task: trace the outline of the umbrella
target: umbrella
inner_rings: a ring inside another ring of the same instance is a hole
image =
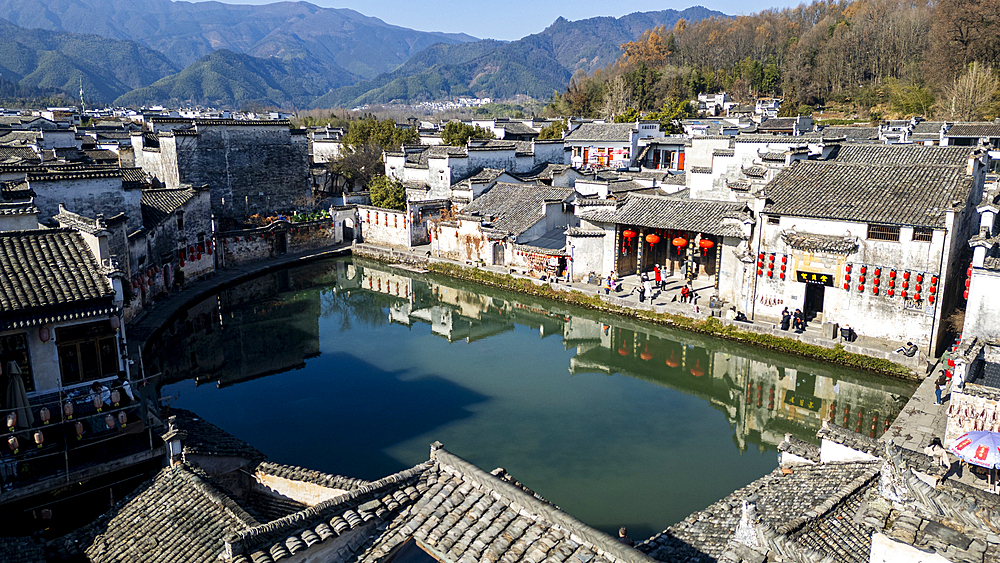
[[[6,371],[8,375],[7,400],[7,407],[17,413],[17,426],[23,428],[30,428],[34,423],[34,418],[28,400],[25,387],[21,375],[21,371],[15,361],[8,361],[6,365]]]
[[[988,431],[970,431],[958,437],[949,447],[949,451],[963,460],[971,464],[990,469],[1000,467],[1000,433]]]

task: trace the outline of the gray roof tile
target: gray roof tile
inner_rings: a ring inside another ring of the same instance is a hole
[[[534,225],[543,218],[542,205],[544,201],[565,201],[573,195],[573,189],[533,185],[520,185],[500,182],[461,210],[464,215],[477,215],[487,222],[491,222],[494,229],[518,235]]]
[[[141,206],[143,225],[147,230],[152,230],[162,223],[169,215],[186,203],[194,196],[195,192],[192,188],[166,188],[164,189],[148,189],[142,191]]]
[[[630,140],[632,132],[636,125],[632,123],[585,123],[566,136],[565,140],[569,143],[575,143],[591,141],[598,142],[624,142]]]
[[[746,212],[745,204],[682,199],[652,195],[630,194],[617,209],[598,208],[584,212],[581,217],[591,221],[624,225],[632,225],[656,228],[684,230],[722,236],[741,236],[742,232],[739,226],[725,219],[742,219]]]

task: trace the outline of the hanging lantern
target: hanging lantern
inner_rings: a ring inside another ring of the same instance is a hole
[[[895,281],[892,279],[890,279],[888,283],[888,285],[890,288],[894,288],[895,286]]]
[[[629,228],[622,232],[622,236],[627,240],[629,248],[631,247],[632,241],[637,235],[637,233]]]
[[[118,420],[121,427],[123,428],[126,426],[127,422],[127,416],[125,412],[121,410],[118,414]]]
[[[72,401],[67,401],[63,406],[63,411],[64,419],[69,420],[73,419],[74,407]]]
[[[905,280],[909,280],[910,278],[910,273],[909,271],[905,271],[903,274],[903,279]]]
[[[179,264],[180,267],[184,267],[185,265],[185,261],[184,259],[180,259]]]
[[[865,274],[867,270],[866,266],[862,265],[860,269],[860,273],[863,274]]]
[[[914,288],[915,290],[915,292],[920,292],[922,287],[920,283],[917,283]]]
[[[781,260],[782,264],[786,264],[788,259],[787,255],[783,255]]]
[[[874,271],[874,276],[879,277],[881,274],[881,269],[877,267],[876,268]]]
[[[933,284],[937,284],[938,282],[938,277],[936,276],[932,276],[931,279],[931,283]]]
[[[916,301],[920,301],[920,294],[919,292],[915,292],[913,296],[913,299]]]
[[[850,286],[849,282],[845,282],[843,285],[843,289],[848,290],[849,290]]]
[[[928,302],[932,304],[933,304],[935,300],[935,296],[934,295],[930,295],[929,297],[928,295]]]
[[[969,290],[967,288],[963,293],[963,297],[964,299],[968,299],[969,294]]]
[[[111,402],[114,407],[118,407],[120,403],[120,393],[118,389],[113,389],[110,395]]]
[[[759,253],[758,258],[759,260],[763,260],[764,258],[764,253]]]
[[[94,397],[92,402],[97,412],[102,412],[103,404],[104,406],[103,400],[99,392]]]
[[[764,262],[762,261],[758,261],[758,268],[762,269],[764,266]]]
[[[864,291],[864,285],[859,285],[858,288],[859,293],[863,293]]]
[[[115,426],[115,419],[111,414],[107,414],[109,415],[106,415],[105,420],[106,425],[109,430],[114,428]]]
[[[7,414],[6,420],[8,431],[13,431],[17,423],[17,412],[11,412]]]
[[[109,319],[110,321],[111,327],[116,330],[120,328],[121,324],[120,322],[120,318],[116,315],[111,315]]]
[[[42,448],[44,443],[44,433],[40,430],[36,430],[33,434],[33,439],[38,449]]]
[[[672,243],[677,249],[678,255],[680,255],[682,247],[686,246],[688,241],[682,237],[678,236],[673,239]]]
[[[40,326],[38,333],[38,337],[41,342],[46,343],[50,340],[50,329],[46,326]]]
[[[14,454],[19,454],[19,442],[16,436],[12,436],[8,438],[8,445],[11,450]]]
[[[785,278],[785,274],[783,271],[779,276],[781,280],[784,280]]]
[[[769,255],[769,262],[773,264],[773,263],[775,259],[775,254],[773,253]]]
[[[785,272],[786,270],[786,265],[782,264],[780,267],[781,272]]]
[[[873,280],[874,285],[878,286],[880,283],[880,277],[875,277]]]
[[[709,250],[713,248],[716,244],[712,241],[707,239],[703,239],[699,242],[699,246],[702,250],[705,256]],[[773,261],[773,255],[772,258]]]
[[[890,297],[894,297],[894,291],[893,289],[889,289],[888,292],[888,296]]]
[[[659,236],[655,234],[650,234],[645,237],[646,241],[650,246],[650,251],[652,251],[653,245],[657,244],[660,240]]]
[[[876,286],[872,288],[872,293],[876,295],[879,293],[879,289],[878,286]]]
[[[39,417],[44,426],[45,425],[49,424],[51,416],[50,412],[48,408],[43,406],[39,412]]]
[[[859,278],[859,283],[864,284],[866,280],[866,276],[865,275],[861,275]]]
[[[900,294],[902,298],[906,298],[908,294],[908,292],[904,289]]]
[[[965,282],[965,288],[969,288],[971,284],[971,280],[970,279],[966,279]]]
[[[923,274],[917,274],[916,279],[917,283],[922,283],[923,281]]]
[[[929,288],[929,292],[932,294],[935,294],[936,292],[936,286],[933,286],[933,285]]]
[[[206,244],[206,248],[207,254],[211,256],[213,253],[213,248],[214,244],[210,241]]]
[[[84,430],[82,422],[78,421],[74,424],[75,435],[76,433],[76,439],[79,440],[83,437],[82,436]]]
[[[891,270],[889,273],[890,280],[891,279],[895,279],[897,274],[896,270]]]
[[[845,271],[849,274],[852,270],[852,266],[851,264],[847,264],[845,267]]]
[[[845,274],[844,279],[846,282],[850,282],[851,278],[850,274]]]
[[[761,276],[763,275],[763,271],[762,269],[758,269],[757,272],[757,276]]]
[[[905,279],[902,285],[902,286],[904,289],[908,289],[909,288],[909,284],[907,280],[906,282]]]

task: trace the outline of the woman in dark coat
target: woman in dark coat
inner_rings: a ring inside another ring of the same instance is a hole
[[[786,307],[782,312],[781,317],[781,322],[780,326],[781,330],[785,331],[789,330],[791,321],[791,315]]]

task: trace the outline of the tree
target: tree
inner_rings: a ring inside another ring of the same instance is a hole
[[[1000,81],[993,72],[991,67],[982,65],[977,62],[971,62],[965,72],[944,89],[941,112],[955,120],[971,121],[981,119],[988,108],[989,103],[1000,86]]]
[[[445,125],[441,135],[442,141],[446,144],[454,146],[464,146],[468,144],[469,139],[491,139],[495,138],[494,134],[490,130],[477,126],[468,125],[458,121],[451,121]]]
[[[681,99],[673,102],[668,101],[664,103],[660,111],[648,113],[645,118],[651,120],[659,120],[661,130],[669,134],[679,134],[683,132],[680,120],[695,116],[695,110],[691,103],[685,99]]]
[[[568,129],[564,120],[559,120],[552,123],[552,124],[541,129],[538,140],[559,140],[563,138],[563,134]]]
[[[404,186],[398,181],[390,179],[384,175],[380,175],[373,178],[368,185],[370,194],[371,202],[373,206],[386,209],[392,209],[402,211],[406,211],[406,196]]]
[[[362,146],[375,146],[384,151],[398,150],[404,144],[415,144],[419,142],[419,134],[415,129],[397,127],[394,121],[390,119],[379,121],[372,117],[363,120],[352,122],[349,129],[342,142],[346,147],[355,148]]]
[[[633,105],[632,92],[627,80],[624,77],[620,76],[606,83],[606,90],[604,98],[604,102],[601,111],[601,116],[607,120],[612,120],[614,117],[623,113]]]

